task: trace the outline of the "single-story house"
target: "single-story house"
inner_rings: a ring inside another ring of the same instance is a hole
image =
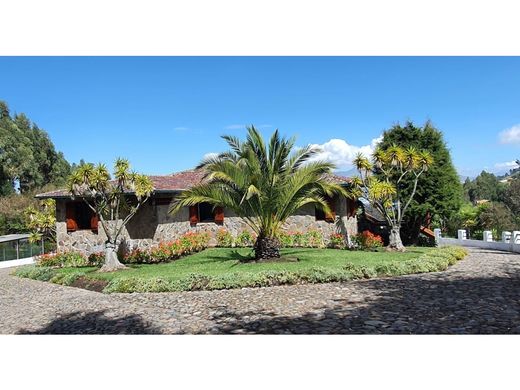
[[[216,245],[215,235],[219,229],[224,228],[235,236],[245,230],[250,230],[246,223],[231,210],[220,208],[213,209],[210,204],[202,203],[195,206],[186,207],[174,215],[169,214],[169,208],[175,196],[184,190],[198,184],[203,180],[204,172],[200,170],[188,170],[169,175],[159,176],[149,176],[154,185],[154,190],[150,198],[138,211],[128,224],[122,235],[123,239],[121,243],[124,251],[138,248],[142,249],[154,246],[160,242],[173,240],[190,231],[208,231],[211,236],[210,245]],[[52,198],[56,200],[57,242],[58,250],[77,250],[87,254],[102,251],[106,236],[93,211],[80,199],[74,199],[67,190],[57,190],[36,195],[40,199]],[[303,232],[314,229],[322,232],[325,242],[334,232],[357,234],[357,222],[356,213],[357,201],[337,196],[329,200],[333,214],[326,215],[320,210],[311,205],[303,208],[288,219],[284,227],[288,231],[299,231]],[[341,176],[329,175],[328,179],[345,186],[349,186],[350,180]],[[129,199],[133,196],[130,192]]]

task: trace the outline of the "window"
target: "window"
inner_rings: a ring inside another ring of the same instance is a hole
[[[172,197],[168,197],[164,198],[156,198],[155,201],[155,205],[159,206],[166,205],[170,205],[170,204],[172,201]]]
[[[189,220],[192,225],[194,225],[200,222],[213,222],[218,224],[222,224],[224,220],[224,215],[223,208],[218,206],[213,209],[213,205],[209,203],[204,202],[193,206],[189,206]]]
[[[213,222],[214,220],[213,209],[212,211],[213,206],[211,204],[207,203],[201,203],[198,205],[199,217],[198,215],[199,222]]]
[[[334,222],[335,218],[335,199],[333,198],[327,198],[327,202],[331,211],[331,213],[326,213],[322,210],[317,207],[315,207],[315,217],[316,221],[319,221]]]
[[[67,231],[71,232],[78,230],[91,230],[97,234],[98,228],[98,220],[97,216],[89,206],[85,202],[79,201],[72,202],[66,202],[66,217]]]
[[[315,207],[315,219],[318,221],[324,221],[325,219],[325,212],[317,207]]]

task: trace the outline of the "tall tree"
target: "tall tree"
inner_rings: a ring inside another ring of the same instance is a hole
[[[405,250],[400,233],[403,220],[412,201],[419,188],[418,184],[421,177],[433,164],[433,159],[429,152],[409,147],[405,149],[396,144],[386,149],[379,147],[375,150],[372,156],[372,162],[360,152],[354,160],[354,165],[358,170],[360,175],[356,182],[359,187],[365,190],[365,195],[369,201],[385,218],[390,228],[389,244],[388,249],[401,251]],[[411,192],[406,186],[406,179],[412,180]]]
[[[516,221],[517,227],[520,227],[520,175],[510,180],[509,184],[504,192],[504,198],[503,196],[504,203],[511,211]]]
[[[35,124],[24,114],[19,114],[11,117],[7,104],[0,101],[0,196],[9,194],[14,192],[17,185],[22,193],[30,191],[48,184],[63,184],[70,173],[70,166],[61,153],[56,151],[54,146],[47,133]]]
[[[280,243],[278,237],[281,228],[289,216],[305,205],[314,204],[325,211],[330,212],[326,197],[336,194],[349,195],[341,186],[330,182],[326,177],[334,167],[331,163],[318,161],[310,163],[309,158],[315,155],[319,150],[310,146],[294,150],[295,138],[287,139],[280,136],[278,130],[273,133],[267,145],[258,130],[251,126],[248,130],[247,140],[242,141],[233,136],[223,136],[231,150],[217,156],[204,159],[198,167],[206,171],[205,182],[182,193],[176,200],[171,210],[174,213],[186,206],[191,206],[206,201],[217,207],[226,207],[232,210],[246,222],[258,235],[254,246],[255,259],[280,258]]]
[[[478,221],[482,229],[486,229],[495,230],[498,236],[500,235],[502,231],[513,230],[515,227],[514,217],[510,210],[503,203],[497,202],[490,202],[480,206],[479,209]]]
[[[471,182],[466,181],[464,184],[464,190],[470,202],[475,203],[479,200],[485,200],[497,202],[502,200],[506,186],[505,184],[501,183],[497,177],[494,174],[483,171]]]
[[[117,255],[117,247],[119,238],[125,226],[147,200],[153,191],[153,184],[149,177],[130,171],[130,163],[124,159],[117,159],[114,168],[114,180],[112,180],[107,168],[102,163],[95,166],[90,163],[82,165],[73,172],[68,181],[68,189],[74,196],[84,200],[87,205],[96,213],[107,237],[105,244],[105,262],[99,271],[107,272],[125,268],[123,264],[119,262]],[[128,202],[128,195],[135,195],[135,202]]]
[[[441,131],[434,127],[430,120],[421,127],[415,125],[409,121],[403,126],[397,124],[384,132],[382,142],[378,145],[383,149],[387,149],[394,145],[404,148],[414,147],[418,150],[428,151],[435,163],[426,171],[420,177],[417,184],[417,190],[404,216],[403,225],[401,234],[405,243],[412,244],[417,243],[421,225],[427,225],[430,221],[434,221],[443,227],[449,219],[458,212],[463,200],[462,186],[456,170],[452,162],[451,156]],[[402,179],[401,188],[403,196],[409,196],[414,188],[414,176],[409,176]]]

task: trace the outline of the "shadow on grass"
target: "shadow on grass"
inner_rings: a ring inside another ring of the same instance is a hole
[[[45,327],[32,331],[21,329],[16,333],[20,334],[161,334],[160,330],[144,322],[139,315],[133,314],[122,317],[112,318],[107,317],[104,310],[100,311],[88,312],[87,313],[75,312],[65,315],[63,315],[49,323]]]
[[[241,254],[238,250],[235,249],[228,253],[224,256],[214,255],[208,254],[205,256],[204,263],[209,262],[208,259],[212,262],[227,262],[231,260],[235,260],[241,263],[245,263],[250,262],[253,258],[253,251],[246,255]]]
[[[329,299],[327,303],[296,316],[281,316],[268,309],[246,312],[236,312],[224,307],[212,319],[214,323],[211,333],[300,334],[520,334],[520,267],[505,268],[505,276],[469,278],[450,280],[443,279],[442,273],[431,277],[414,276],[389,279],[379,279],[356,282],[353,291],[362,290],[362,300],[346,292],[342,298]]]

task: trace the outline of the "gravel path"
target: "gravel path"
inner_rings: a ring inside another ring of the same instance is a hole
[[[134,334],[153,333],[181,334],[186,333],[377,334],[443,334],[520,333],[520,255],[488,250],[472,249],[469,257],[443,272],[392,278],[314,285],[304,285],[232,290],[152,294],[113,294],[109,295],[10,276],[10,270],[0,270],[0,333],[44,333],[65,334],[130,333]]]

